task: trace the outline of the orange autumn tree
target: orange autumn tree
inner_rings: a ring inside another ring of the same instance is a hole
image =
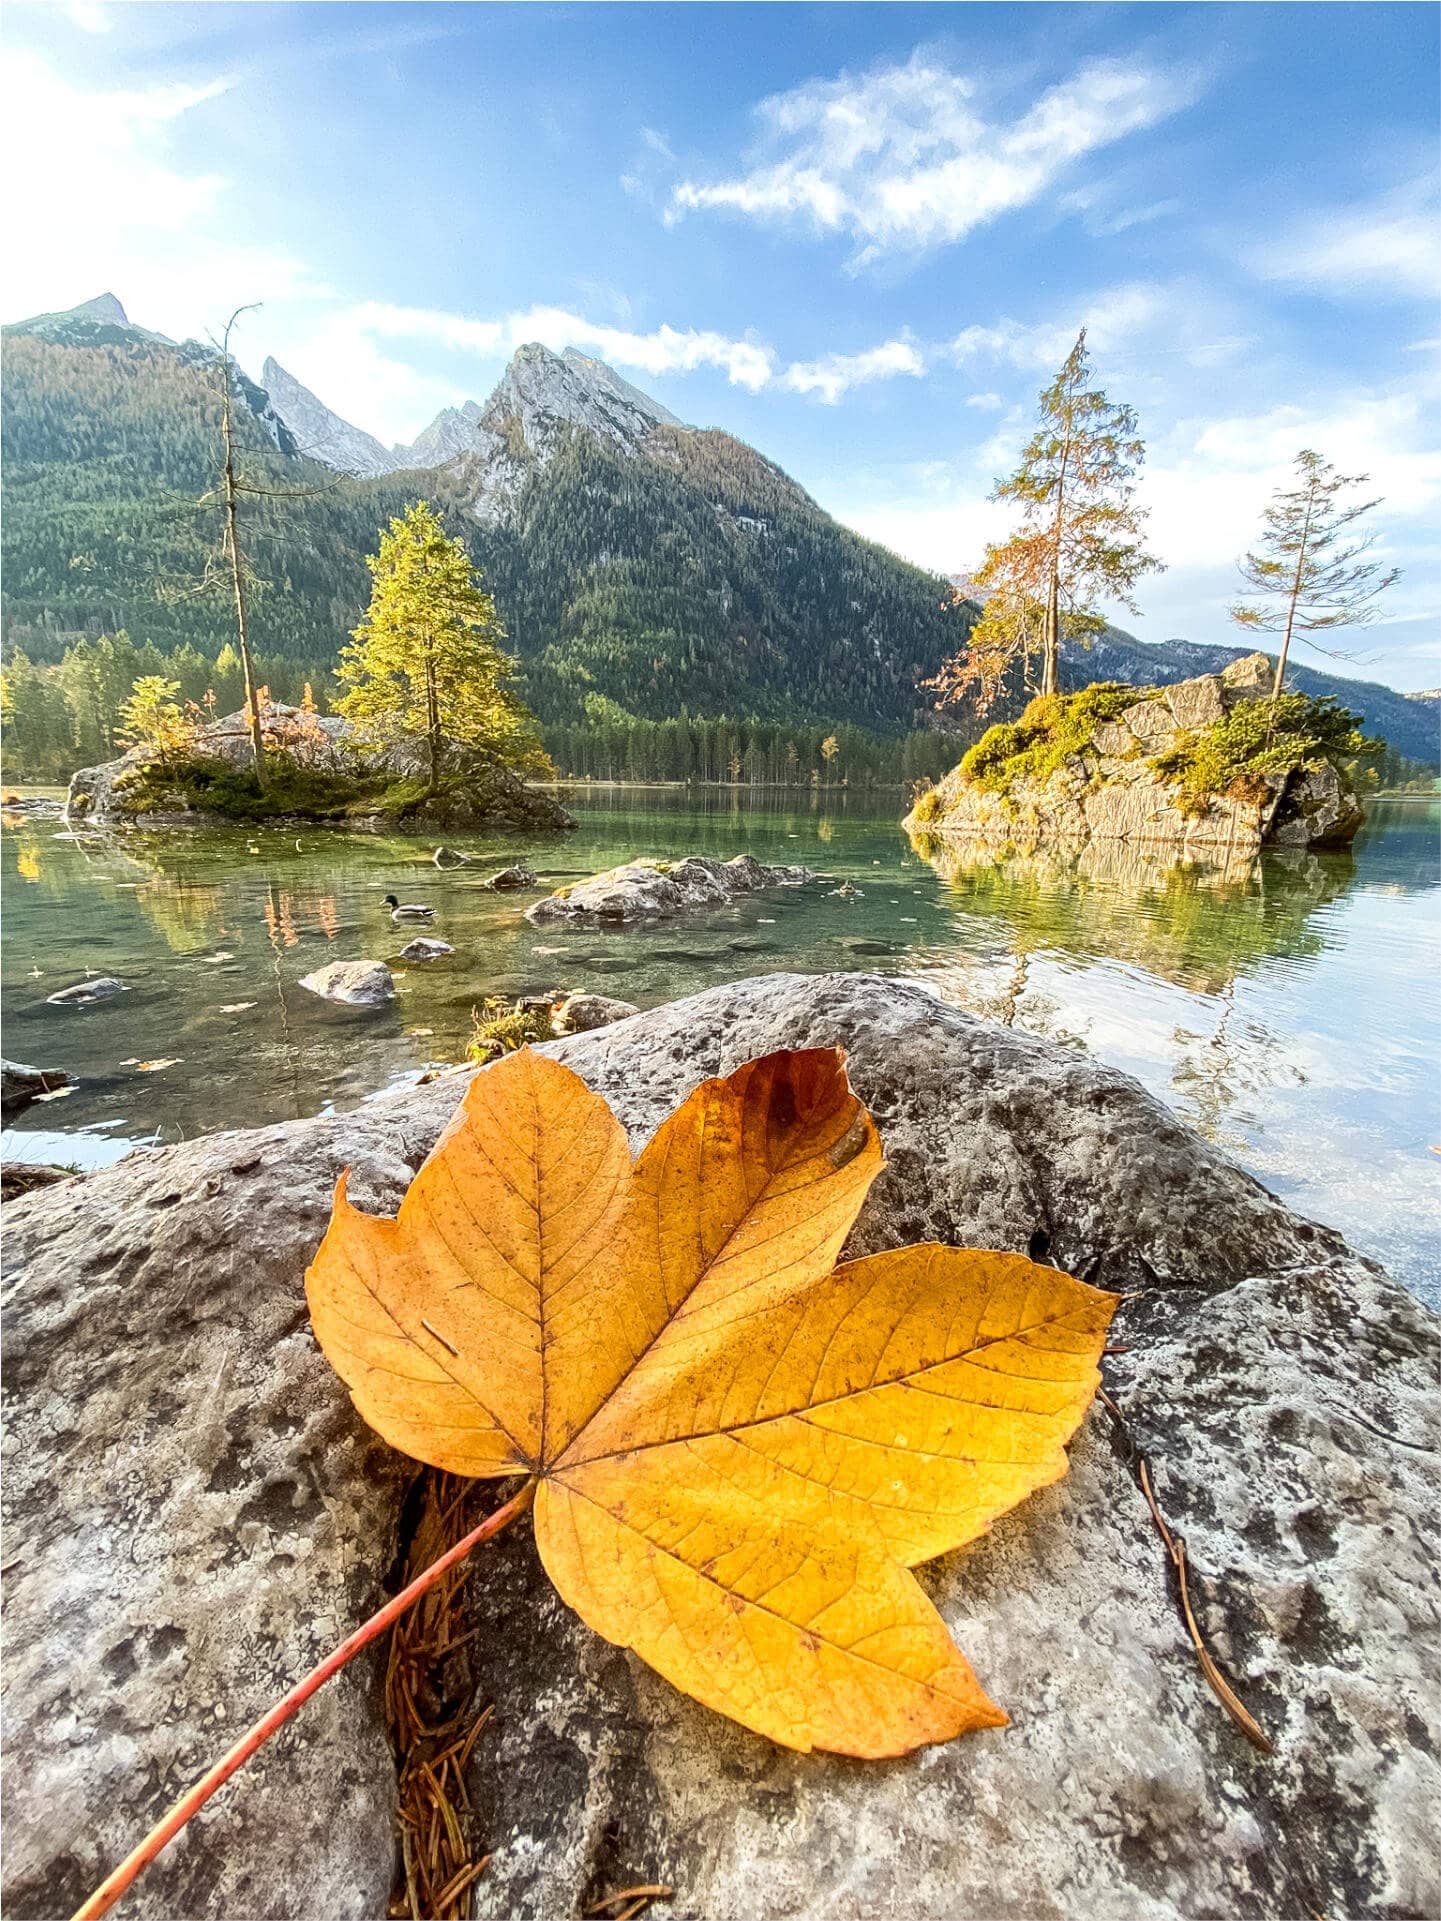
[[[1139,578],[1162,565],[1144,546],[1146,512],[1133,499],[1145,450],[1132,408],[1112,401],[1092,383],[1084,328],[1055,379],[1039,396],[1039,420],[1014,473],[996,483],[992,498],[1017,502],[1022,522],[1006,541],[989,545],[975,583],[984,599],[982,616],[964,648],[926,685],[937,693],[941,708],[972,699],[979,714],[991,706],[1017,663],[1025,686],[1031,686],[1031,661],[1039,660],[1039,693],[1058,692],[1060,647],[1063,637],[1087,638],[1105,627],[1097,603],[1109,600],[1136,612],[1132,593]]]

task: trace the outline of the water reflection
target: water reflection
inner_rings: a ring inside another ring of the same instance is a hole
[[[1327,937],[1324,928],[1308,925],[1316,911],[1338,898],[1356,877],[1350,852],[1317,856],[1292,851],[1202,864],[1164,847],[1133,847],[1121,842],[1051,843],[1033,847],[923,833],[912,835],[912,846],[969,909],[1002,916],[1013,927],[1015,950],[1052,948],[1130,963],[1199,993],[1217,994],[1243,969],[1268,955],[1309,956],[1319,953]]]

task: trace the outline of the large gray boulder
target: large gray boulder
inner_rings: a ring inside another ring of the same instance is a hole
[[[925,1573],[930,1592],[1013,1726],[887,1764],[784,1753],[700,1708],[577,1623],[545,1584],[523,1525],[483,1552],[470,1584],[482,1678],[498,1710],[472,1761],[470,1787],[495,1858],[475,1893],[479,1915],[554,1921],[638,1881],[669,1883],[685,1918],[1026,1916],[1125,1921],[1432,1914],[1441,1898],[1428,1824],[1437,1798],[1437,1577],[1425,1548],[1438,1494],[1435,1320],[1329,1230],[1300,1220],[1125,1077],[1072,1050],[979,1021],[898,980],[780,975],[724,987],[548,1047],[608,1097],[637,1145],[700,1078],[777,1047],[842,1044],[888,1154],[850,1243],[855,1254],[925,1238],[1027,1251],[1127,1293],[1105,1369],[1128,1439],[1097,1408],[1075,1442],[1070,1476]],[[9,1582],[6,1913],[62,1914],[231,1735],[381,1598],[407,1466],[367,1436],[310,1340],[300,1283],[340,1165],[354,1162],[359,1204],[389,1211],[466,1084],[462,1071],[350,1115],[204,1139],[142,1156],[11,1209],[7,1464]],[[231,1786],[127,1899],[134,1916],[381,1916],[389,1883],[391,1772],[367,1669],[348,1671]],[[1189,1545],[1193,1602],[1214,1653],[1275,1743],[1269,1758],[1249,1745],[1203,1681],[1129,1456],[1132,1443],[1149,1453],[1161,1502]]]
[[[721,906],[743,895],[775,887],[799,886],[815,878],[811,871],[801,866],[768,866],[745,854],[726,861],[696,856],[673,862],[645,859],[630,862],[557,891],[526,910],[526,918],[535,924],[568,923],[581,925],[624,924],[668,918],[689,908]]]

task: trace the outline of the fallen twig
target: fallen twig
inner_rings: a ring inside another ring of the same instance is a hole
[[[625,1921],[638,1914],[650,1900],[670,1898],[674,1888],[663,1884],[641,1884],[614,1892],[585,1911],[588,1918],[608,1917],[608,1921],[622,1921],[622,1916],[614,1911],[623,1906]]]
[[[1274,1752],[1273,1744],[1219,1669],[1204,1640],[1190,1602],[1185,1541],[1170,1528],[1155,1496],[1148,1457],[1136,1444],[1123,1415],[1104,1386],[1097,1393],[1126,1443],[1141,1489],[1176,1576],[1181,1613],[1204,1677],[1232,1719],[1258,1748],[1268,1755]]]

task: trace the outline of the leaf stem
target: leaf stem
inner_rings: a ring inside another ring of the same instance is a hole
[[[209,1798],[310,1698],[314,1693],[413,1604],[447,1570],[531,1507],[537,1483],[531,1478],[516,1495],[453,1546],[343,1642],[267,1712],[241,1738],[174,1806],[75,1913],[71,1921],[92,1921],[105,1914]]]

